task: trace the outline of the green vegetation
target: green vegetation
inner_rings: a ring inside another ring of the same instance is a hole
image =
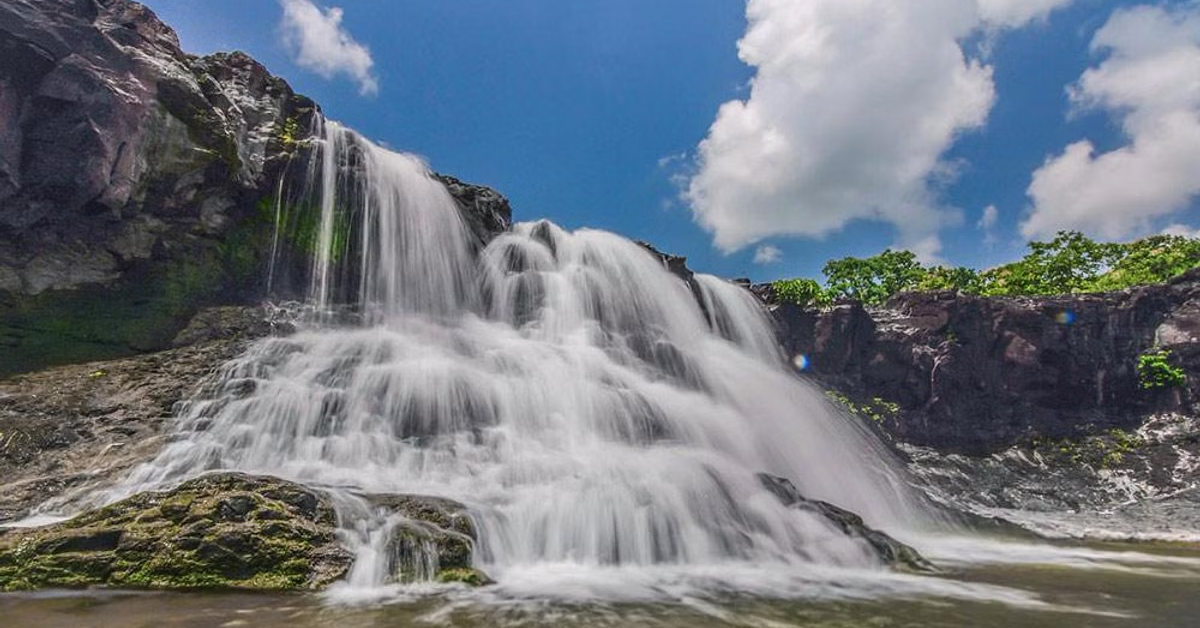
[[[825,394],[832,401],[855,415],[876,423],[882,423],[887,420],[898,418],[900,408],[898,403],[888,401],[880,397],[875,397],[861,403],[856,403],[840,392],[833,390],[827,390]]]
[[[1136,434],[1117,428],[1112,428],[1105,432],[1084,437],[1078,440],[1065,439],[1050,441],[1035,440],[1033,444],[1043,455],[1068,459],[1074,464],[1083,464],[1102,469],[1111,469],[1120,465],[1125,461],[1125,457],[1144,445],[1144,440]]]
[[[827,262],[822,271],[826,278],[827,289],[833,299],[847,297],[871,304],[880,304],[893,294],[915,288],[925,272],[913,253],[908,251],[895,251],[888,249],[878,255],[864,259],[849,257]]]
[[[459,583],[474,587],[478,587],[485,586],[492,583],[491,579],[483,572],[477,569],[468,567],[466,568],[459,568],[445,569],[439,572],[436,579],[441,583]]]
[[[904,291],[951,290],[986,296],[1031,296],[1119,290],[1133,286],[1163,282],[1200,265],[1200,239],[1166,235],[1151,236],[1131,243],[1099,243],[1076,231],[1061,231],[1049,242],[1030,241],[1028,254],[1018,261],[983,271],[962,267],[922,266],[911,252],[888,250],[869,258],[844,258],[827,262],[822,271],[825,277],[824,288],[816,280],[800,278],[775,281],[773,286],[779,302],[808,306],[826,306],[840,299],[855,299],[869,305],[880,305],[896,293]]]
[[[278,197],[268,196],[258,202],[258,215],[274,225],[277,211],[281,239],[286,246],[311,256],[319,254],[322,216],[321,206],[310,202],[284,202],[277,209]],[[338,262],[348,253],[353,227],[350,213],[343,208],[337,208],[334,212],[330,246],[331,261]]]
[[[295,116],[289,116],[278,129],[278,139],[285,149],[289,151],[293,150],[300,144],[301,133],[299,121]]]
[[[1145,352],[1138,357],[1137,370],[1142,388],[1147,389],[1154,389],[1172,387],[1180,387],[1186,385],[1186,375],[1183,369],[1172,365],[1170,361],[1170,350],[1159,348]]]
[[[777,281],[773,285],[776,297],[783,302],[806,306],[825,306],[831,304],[832,300],[830,294],[815,280],[804,278],[797,278]]]

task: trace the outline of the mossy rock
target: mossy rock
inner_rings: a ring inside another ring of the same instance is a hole
[[[327,498],[300,485],[273,478],[224,473],[199,477],[168,491],[143,493],[56,525],[28,530],[15,530],[0,536],[0,590],[8,591],[58,587],[70,588],[101,586],[127,588],[186,589],[317,590],[344,576],[353,557],[337,544],[334,532],[337,518]]]
[[[477,532],[465,506],[449,499],[412,495],[378,495],[369,498],[374,505],[393,515],[398,515],[402,518],[393,531],[388,550],[390,558],[389,573],[395,582],[409,582],[432,579],[438,582],[457,582],[475,586],[483,586],[492,582],[485,573],[471,566]]]
[[[483,571],[473,568],[459,568],[457,569],[447,569],[440,571],[437,577],[437,581],[441,583],[460,583],[472,587],[478,587],[485,586],[495,583]]]

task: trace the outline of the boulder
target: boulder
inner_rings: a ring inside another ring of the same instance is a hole
[[[896,540],[887,534],[869,527],[857,514],[824,501],[808,499],[802,495],[791,481],[785,478],[759,472],[758,477],[763,486],[786,506],[814,513],[828,520],[848,536],[862,540],[868,543],[882,562],[902,571],[927,572],[936,571],[935,567],[924,558],[913,548]]]
[[[144,493],[45,528],[10,530],[0,538],[0,590],[9,591],[56,587],[110,586],[123,588],[292,590],[322,588],[346,574],[353,557],[335,541],[336,515],[327,496],[299,485],[274,478],[221,472],[192,479],[171,490]]]
[[[472,586],[482,586],[491,583],[490,577],[472,566],[472,556],[477,532],[465,506],[457,502],[443,498],[409,495],[376,495],[369,498],[371,503],[400,518],[393,530],[388,548],[389,563],[388,572],[394,582],[408,582],[432,580],[442,582],[458,582]]]

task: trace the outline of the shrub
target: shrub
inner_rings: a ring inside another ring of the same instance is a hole
[[[1186,375],[1184,370],[1170,364],[1170,350],[1160,348],[1148,351],[1138,357],[1137,370],[1142,388],[1147,389],[1153,389],[1169,387],[1180,387],[1186,384]]]
[[[793,304],[801,306],[825,306],[832,302],[829,293],[822,288],[819,283],[814,280],[805,278],[796,278],[776,281],[772,284],[775,295],[779,302]]]

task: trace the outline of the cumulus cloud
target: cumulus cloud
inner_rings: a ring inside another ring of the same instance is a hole
[[[756,69],[748,98],[722,104],[706,138],[699,144],[696,170],[683,191],[698,223],[713,234],[715,246],[729,253],[771,236],[785,234],[820,237],[859,219],[881,220],[897,227],[899,244],[930,260],[940,248],[937,231],[957,216],[937,203],[937,185],[953,179],[956,168],[942,157],[960,134],[984,125],[996,96],[990,67],[965,53],[962,42],[976,32],[1020,26],[1072,0],[748,0],[748,29],[739,43],[739,58]]]
[[[1027,192],[1034,206],[1020,228],[1026,237],[1043,237],[1062,229],[1081,230],[1103,238],[1118,239],[1151,232],[1155,221],[1186,208],[1192,199],[1200,194],[1200,3],[1187,3],[1171,9],[1159,6],[1140,6],[1115,12],[1093,38],[1092,51],[1108,55],[1098,65],[1087,70],[1069,91],[1075,109],[1107,111],[1120,125],[1128,143],[1103,154],[1087,139],[1070,144],[1061,154],[1051,157],[1034,174]]]
[[[356,82],[362,95],[372,95],[378,92],[378,81],[372,70],[374,62],[369,49],[355,40],[343,26],[343,9],[336,7],[322,9],[310,0],[279,0],[283,10],[281,28],[285,43],[291,52],[295,63],[328,79],[340,74],[347,76]]]
[[[772,245],[761,245],[756,249],[753,261],[757,264],[765,265],[779,262],[782,258],[782,251],[778,248]]]

